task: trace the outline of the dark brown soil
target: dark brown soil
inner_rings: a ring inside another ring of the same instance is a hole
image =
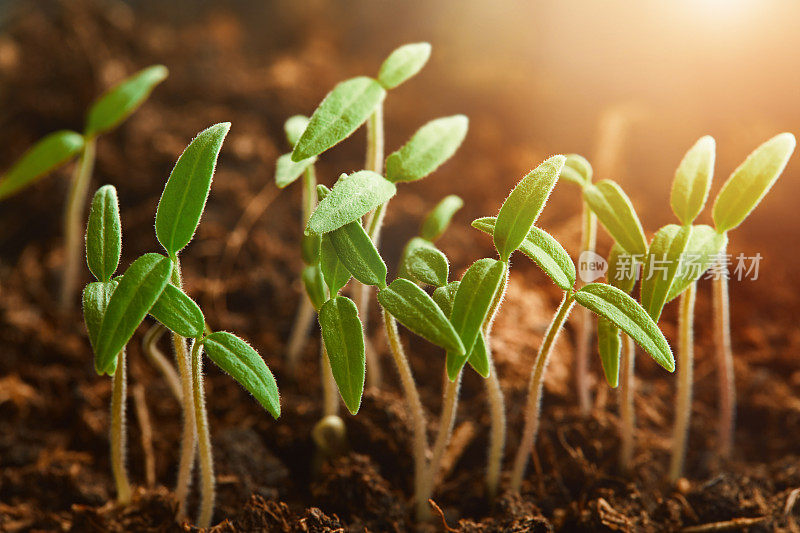
[[[394,41],[366,54],[336,28],[339,20],[319,6],[302,17],[287,3],[276,4],[274,22],[253,32],[246,8],[202,8],[174,22],[171,8],[148,2],[137,14],[123,3],[64,0],[20,3],[5,16],[0,42],[0,168],[4,168],[39,136],[59,128],[80,129],[84,109],[96,94],[131,71],[158,61],[170,66],[170,77],[123,127],[99,141],[95,182],[116,184],[122,204],[125,264],[143,252],[157,250],[152,228],[156,202],[174,160],[195,133],[216,121],[232,121],[204,218],[193,244],[182,254],[187,290],[201,305],[214,328],[235,330],[254,344],[278,377],[283,415],[275,422],[236,384],[209,364],[207,389],[219,489],[214,531],[406,531],[414,528],[409,502],[412,468],[407,414],[389,357],[381,357],[386,382],[380,391],[367,391],[359,416],[345,416],[351,453],[320,466],[310,434],[321,408],[317,360],[318,334],[309,343],[298,377],[287,377],[283,353],[299,295],[299,188],[278,192],[271,183],[274,161],[286,148],[281,131],[284,118],[311,110],[334,81],[356,73],[371,72]],[[571,329],[561,340],[550,369],[543,408],[543,426],[537,446],[538,472],[530,471],[521,497],[505,495],[489,505],[483,487],[488,420],[482,383],[474,373],[465,377],[456,429],[459,452],[447,458],[453,465],[434,498],[442,514],[425,529],[471,531],[629,530],[662,532],[728,520],[730,530],[799,531],[800,453],[800,386],[797,284],[777,262],[766,262],[758,288],[735,284],[733,324],[739,403],[735,458],[722,465],[715,454],[716,379],[708,326],[698,324],[695,395],[686,480],[677,490],[665,484],[675,380],[642,356],[638,365],[638,430],[634,472],[629,477],[618,472],[617,397],[596,374],[592,417],[578,416],[571,373]],[[142,435],[132,398],[129,402],[129,471],[138,487],[133,505],[116,508],[109,465],[107,436],[110,381],[95,375],[80,313],[58,314],[54,305],[62,259],[59,224],[69,167],[0,206],[0,531],[171,531],[191,528],[174,520],[176,505],[170,496],[178,453],[180,410],[163,381],[143,358],[138,334],[129,347],[131,385],[142,385],[152,426],[156,485],[146,488]],[[503,141],[476,128],[458,158],[422,184],[407,186],[392,203],[382,248],[390,265],[424,213],[445,193],[458,192],[468,203],[441,244],[459,273],[472,260],[491,253],[490,243],[468,228],[468,220],[495,211],[507,189],[499,183],[487,195],[485,178],[503,175],[508,185],[537,159],[518,151],[497,159]],[[510,425],[507,457],[516,450],[528,372],[558,295],[535,268],[518,259],[508,296],[495,329],[494,352],[506,397]],[[428,117],[464,110],[480,125],[486,111],[471,112],[467,95],[420,104],[421,97],[445,84],[431,73],[387,103],[390,148]],[[430,418],[438,412],[443,356],[422,341],[405,339]],[[569,194],[555,195],[543,223],[573,251],[577,248],[577,211]],[[363,132],[324,157],[319,172],[325,182],[360,165]],[[238,243],[229,235],[254,198],[272,202]],[[702,286],[696,315],[709,317],[708,287]],[[665,333],[674,339],[674,309],[663,318]],[[751,233],[750,242],[776,243]]]

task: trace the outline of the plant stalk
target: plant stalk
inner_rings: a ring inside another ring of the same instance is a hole
[[[730,328],[730,315],[727,268],[724,275],[719,275],[713,281],[714,338],[715,342],[718,374],[719,413],[718,432],[718,447],[720,456],[724,459],[729,458],[732,452],[734,436],[736,405],[736,396],[733,359]],[[725,254],[725,249],[720,253]]]
[[[320,346],[321,370],[321,375],[323,390],[323,416],[338,415],[339,409],[339,397],[337,385],[333,376],[329,358],[324,342],[321,339]]]
[[[634,399],[635,349],[635,344],[632,338],[622,332],[621,376],[620,383],[620,408],[621,428],[620,467],[623,472],[629,472],[631,467],[634,447],[635,415]]]
[[[86,200],[93,172],[96,152],[96,138],[87,138],[83,150],[72,179],[64,214],[64,230],[65,234],[64,251],[64,266],[60,299],[60,307],[62,311],[66,311],[72,307],[76,291],[83,248],[82,243],[84,239],[84,216]]]
[[[578,337],[576,341],[576,352],[575,371],[576,387],[580,411],[583,416],[588,416],[591,411],[591,399],[589,369],[589,356],[591,348],[591,339],[593,331],[593,322],[591,312],[587,309],[582,307],[577,314],[578,328]],[[594,252],[596,246],[597,220],[596,215],[592,212],[587,203],[583,201],[582,220],[582,232],[581,253],[588,251]]]
[[[501,386],[491,350],[491,332],[493,324],[507,290],[510,268],[507,263],[504,273],[501,290],[493,301],[488,315],[489,317],[483,329],[484,338],[489,356],[489,375],[485,381],[490,417],[490,429],[486,476],[487,494],[490,500],[497,495],[506,440],[507,423],[506,419],[504,395]]]
[[[682,476],[684,465],[691,415],[693,372],[693,327],[696,287],[696,283],[692,283],[681,295],[680,301],[679,330],[678,376],[678,384],[676,406],[676,415],[673,432],[672,454],[670,464],[669,479],[673,484]]]
[[[111,409],[111,453],[112,471],[116,486],[118,503],[125,505],[131,502],[132,490],[125,465],[126,433],[126,415],[125,411],[126,401],[126,366],[125,348],[118,353],[116,370],[113,377]]]
[[[434,489],[438,483],[441,467],[441,462],[445,451],[452,435],[457,409],[462,373],[460,373],[455,381],[450,381],[445,372],[444,379],[444,391],[442,409],[439,420],[439,425],[428,470],[428,474],[424,493],[419,500],[426,502],[431,498]]]
[[[395,319],[385,310],[383,310],[383,317],[390,350],[398,370],[405,397],[409,407],[413,426],[414,490],[414,496],[417,518],[422,521],[430,516],[430,510],[426,499],[424,499],[428,449],[427,436],[427,428],[424,411],[408,360],[403,349]]]
[[[198,527],[203,528],[209,527],[213,516],[215,497],[215,481],[213,459],[213,454],[204,395],[202,368],[202,345],[195,339],[192,343],[192,352],[193,398],[195,409],[195,414],[199,448],[199,457],[201,480],[201,496],[200,507],[197,522]]]
[[[174,367],[158,348],[156,344],[167,330],[161,323],[155,323],[144,335],[142,341],[142,347],[145,355],[151,363],[163,376],[173,395],[180,405],[182,402],[182,391],[180,378]]]
[[[550,352],[574,303],[573,292],[566,292],[548,329],[536,359],[529,383],[524,426],[521,441],[515,457],[511,478],[511,492],[519,493],[529,457],[534,447],[539,427],[543,379]]]

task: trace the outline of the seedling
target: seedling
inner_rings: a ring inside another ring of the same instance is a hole
[[[0,180],[0,200],[18,192],[77,157],[79,158],[70,186],[64,213],[65,257],[60,302],[63,310],[72,303],[78,282],[84,210],[94,167],[97,137],[113,130],[133,113],[148,97],[154,88],[168,76],[167,68],[161,65],[154,65],[140,71],[108,90],[94,102],[87,113],[84,134],[64,129],[47,135],[25,153]]]
[[[642,307],[621,290],[608,284],[590,283],[577,290],[575,266],[562,246],[548,234],[534,225],[565,162],[565,156],[554,156],[538,167],[550,166],[552,171],[542,174],[551,176],[549,186],[543,187],[541,179],[531,179],[536,170],[521,180],[503,204],[497,217],[486,217],[473,222],[474,226],[492,235],[501,261],[507,263],[514,251],[519,250],[532,259],[564,292],[562,300],[548,329],[532,369],[525,412],[525,421],[511,476],[511,491],[519,492],[529,457],[537,436],[540,416],[540,404],[544,374],[551,349],[571,309],[576,302],[625,331],[661,365],[669,371],[674,371],[674,361],[669,345],[661,332]]]
[[[195,447],[199,445],[201,496],[198,526],[209,527],[215,499],[213,460],[202,379],[202,352],[249,391],[275,419],[280,413],[278,389],[273,376],[257,352],[243,340],[228,332],[210,332],[201,309],[182,290],[178,254],[192,239],[204,209],[219,151],[230,124],[220,123],[201,132],[180,156],[167,182],[156,213],[156,236],[167,254],[147,253],[137,259],[117,281],[110,278],[116,265],[112,258],[120,256],[112,234],[106,227],[113,228],[113,224],[100,225],[96,221],[110,219],[99,207],[91,219],[87,235],[87,257],[91,270],[104,284],[117,283],[110,295],[91,299],[85,307],[85,314],[95,356],[95,367],[99,374],[120,373],[118,361],[124,363],[123,349],[148,313],[173,333],[183,392],[184,427],[178,485],[176,491],[182,516],[194,461]],[[191,357],[186,351],[186,339],[191,339]],[[91,295],[99,291],[87,289],[86,294]],[[110,203],[107,199],[101,207]]]

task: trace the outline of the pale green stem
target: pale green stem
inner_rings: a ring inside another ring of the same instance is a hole
[[[506,430],[507,424],[505,410],[504,396],[494,362],[491,350],[491,332],[493,324],[507,290],[510,265],[506,264],[502,284],[502,288],[492,303],[483,332],[489,357],[489,376],[484,380],[489,404],[490,422],[490,430],[487,460],[487,470],[486,474],[487,492],[489,499],[493,499],[497,495],[506,440]]]
[[[439,424],[431,458],[428,469],[424,492],[419,499],[423,502],[427,502],[431,497],[439,479],[442,458],[452,435],[457,410],[462,374],[461,371],[455,381],[450,381],[446,373],[444,377],[444,389],[442,409],[439,420]]]
[[[182,404],[182,393],[180,377],[174,367],[158,348],[156,344],[167,330],[162,324],[158,323],[152,326],[143,336],[142,345],[143,351],[145,355],[151,363],[162,375],[176,400]]]
[[[622,332],[622,343],[620,389],[621,444],[620,449],[620,467],[623,472],[628,472],[631,466],[634,447],[635,411],[634,404],[635,344],[632,338]]]
[[[72,307],[75,295],[82,261],[84,236],[84,212],[95,161],[96,143],[95,138],[87,138],[83,150],[72,179],[64,214],[64,230],[65,234],[64,251],[64,266],[60,299],[60,306],[62,311],[66,311]]]
[[[582,307],[577,314],[578,328],[578,336],[576,340],[576,352],[575,371],[576,387],[580,411],[583,416],[588,416],[591,411],[591,400],[589,370],[589,358],[594,321],[589,310]],[[583,202],[582,221],[582,233],[581,252],[594,251],[596,246],[597,220],[595,215],[591,210],[586,202]]]
[[[339,397],[337,385],[333,376],[330,362],[325,344],[321,341],[320,343],[321,375],[323,390],[323,416],[338,415],[339,409]]]
[[[727,269],[725,275],[718,275],[713,282],[714,337],[715,341],[717,362],[719,405],[718,438],[718,448],[720,456],[724,459],[730,458],[733,447],[736,406],[736,396],[733,359],[730,326],[730,318]],[[720,253],[725,254],[725,249]]]
[[[427,428],[424,411],[408,360],[403,349],[395,320],[387,311],[383,309],[383,319],[391,353],[397,367],[405,397],[412,420],[414,472],[414,496],[417,518],[422,521],[430,516],[430,510],[426,499],[424,499],[428,449],[427,434]]]
[[[511,491],[519,494],[523,477],[528,463],[528,459],[533,450],[539,427],[543,379],[550,352],[574,303],[573,294],[565,292],[563,299],[548,329],[536,359],[529,384],[525,414],[525,421],[520,445],[517,451],[511,476]]]
[[[197,524],[201,528],[209,527],[213,516],[215,497],[215,482],[212,447],[205,403],[202,370],[202,346],[197,340],[193,340],[192,349],[193,398],[195,409],[196,426],[198,435],[201,488],[201,498]]]
[[[120,504],[127,504],[131,501],[132,491],[125,464],[126,436],[126,415],[125,411],[126,399],[126,367],[125,348],[118,353],[116,370],[113,377],[111,409],[111,453],[112,471],[115,481],[117,492],[117,499]]]
[[[672,452],[669,475],[670,482],[674,483],[682,476],[691,417],[693,373],[693,327],[696,287],[696,283],[692,283],[680,296],[678,362],[677,366],[678,376],[678,384],[676,404],[676,415],[673,432]]]

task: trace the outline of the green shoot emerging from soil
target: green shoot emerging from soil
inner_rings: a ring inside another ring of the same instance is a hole
[[[113,130],[133,113],[148,97],[154,88],[167,77],[168,71],[163,65],[154,65],[140,71],[108,90],[95,101],[89,109],[83,134],[67,130],[58,131],[43,138],[25,153],[0,180],[0,200],[18,192],[75,158],[79,158],[70,186],[64,213],[64,254],[65,258],[60,299],[62,311],[70,307],[77,287],[81,252],[80,248],[85,206],[94,167],[97,137]]]
[[[182,387],[184,427],[177,493],[179,515],[183,515],[197,445],[199,449],[201,492],[198,526],[209,527],[213,513],[214,493],[213,458],[203,389],[202,354],[204,350],[211,360],[247,389],[275,419],[280,413],[278,389],[273,376],[258,353],[243,340],[228,332],[210,332],[201,309],[182,290],[178,254],[192,239],[204,209],[219,152],[230,125],[222,122],[201,132],[178,159],[162,194],[156,215],[156,236],[167,254],[147,253],[135,260],[121,277],[112,279],[120,253],[119,223],[113,187],[100,188],[93,204],[87,234],[87,259],[90,269],[99,281],[89,285],[84,293],[84,313],[95,356],[95,368],[99,374],[115,374],[112,405],[112,457],[120,500],[129,499],[130,489],[124,474],[123,456],[124,412],[117,402],[124,403],[124,347],[148,314],[172,332]],[[186,344],[187,338],[191,340],[189,350]]]

